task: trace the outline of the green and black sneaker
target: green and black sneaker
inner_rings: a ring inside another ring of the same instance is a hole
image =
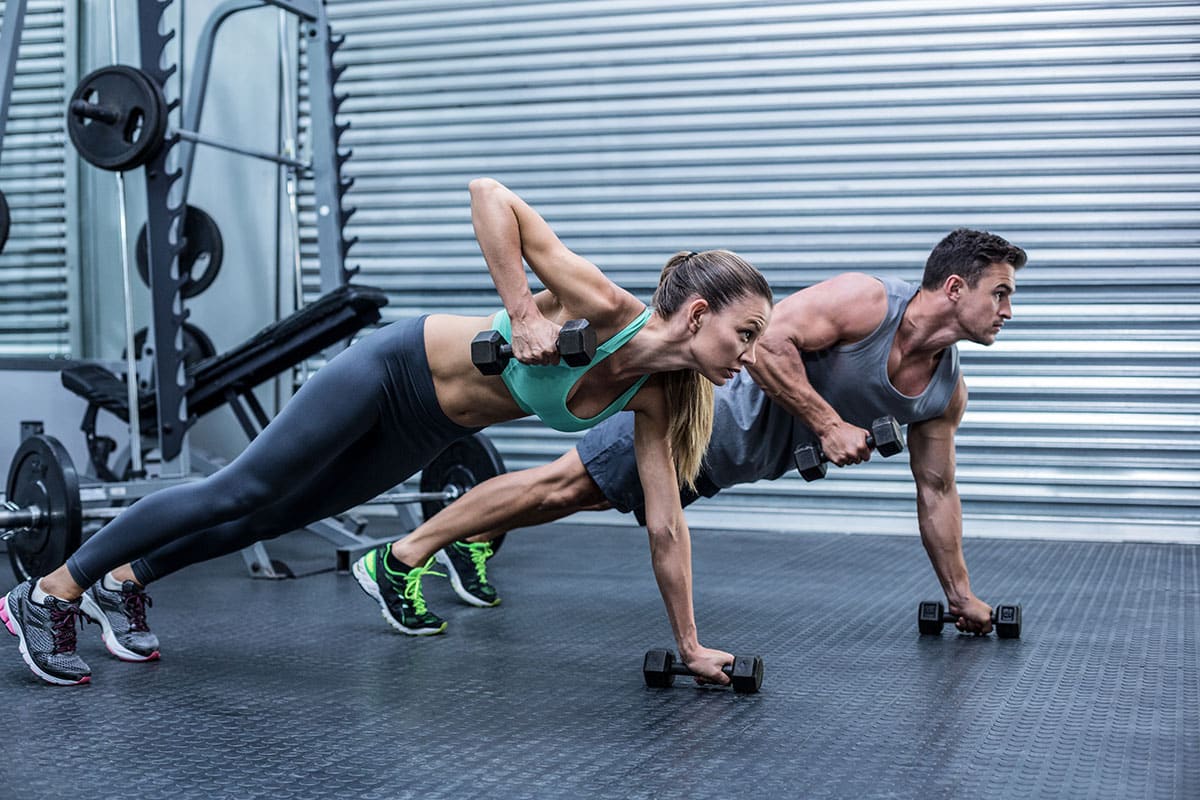
[[[494,553],[490,542],[473,542],[456,541],[436,553],[435,557],[439,563],[447,568],[448,577],[456,594],[465,602],[477,607],[492,607],[501,603],[497,591],[488,581],[486,563]]]
[[[431,570],[435,559],[431,557],[423,566],[397,570],[392,569],[386,562],[391,544],[384,544],[368,552],[354,563],[352,572],[362,590],[379,603],[385,620],[398,631],[411,635],[432,635],[444,632],[447,622],[428,610],[422,594],[421,579],[427,574],[444,576]]]

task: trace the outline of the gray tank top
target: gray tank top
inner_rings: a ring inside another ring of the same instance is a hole
[[[869,430],[873,419],[890,414],[903,424],[940,417],[949,403],[961,375],[957,347],[948,347],[923,393],[914,397],[903,395],[891,384],[886,370],[893,339],[906,309],[920,286],[892,278],[877,278],[886,288],[888,303],[887,314],[878,327],[862,340],[823,351],[803,354],[807,377],[814,388],[847,422]],[[794,467],[793,452],[800,444],[817,441],[816,434],[771,401],[745,371],[717,390],[713,433],[702,473],[719,489],[760,479],[775,479]]]

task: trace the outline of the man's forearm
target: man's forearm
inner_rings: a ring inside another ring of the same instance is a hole
[[[918,491],[917,505],[918,521],[922,542],[935,572],[948,600],[952,603],[963,601],[972,595],[969,578],[962,547],[962,514],[961,501],[956,489],[944,492]]]

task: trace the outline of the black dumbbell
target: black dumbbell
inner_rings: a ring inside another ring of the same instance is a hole
[[[924,601],[919,604],[918,617],[918,628],[922,635],[939,635],[945,623],[957,623],[958,617],[947,613],[942,601]],[[1021,605],[998,605],[993,609],[991,617],[998,638],[1020,638],[1021,628]]]
[[[557,341],[557,349],[562,359],[570,366],[584,366],[592,361],[596,348],[596,337],[587,320],[570,320],[561,327]],[[512,356],[512,347],[497,330],[489,330],[478,333],[471,342],[471,354],[472,362],[480,372],[486,375],[498,375],[503,371]]]
[[[695,676],[683,663],[677,662],[673,652],[666,650],[651,650],[646,653],[643,664],[643,672],[646,685],[657,688],[664,688],[672,686],[676,675]],[[759,691],[763,677],[763,662],[760,656],[735,655],[734,664],[723,666],[722,671],[730,677],[732,688],[739,693],[754,693]]]
[[[867,447],[877,450],[882,456],[888,457],[904,451],[905,444],[899,423],[891,416],[884,416],[872,421],[872,431],[867,438]],[[794,459],[801,476],[807,481],[811,482],[826,477],[828,458],[817,444],[811,443],[799,446],[794,453]]]

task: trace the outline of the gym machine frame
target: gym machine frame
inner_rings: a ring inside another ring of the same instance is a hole
[[[311,130],[309,146],[317,221],[317,238],[322,292],[328,292],[348,281],[356,271],[345,268],[345,256],[354,242],[343,237],[344,224],[354,212],[341,202],[354,181],[340,177],[342,166],[352,153],[340,148],[340,139],[350,125],[338,125],[334,117],[347,95],[335,95],[334,85],[344,69],[333,66],[333,56],[345,40],[331,34],[323,0],[228,0],[213,11],[199,35],[183,129],[198,133],[216,37],[222,25],[237,13],[273,5],[298,17],[307,44]],[[169,241],[171,233],[181,231],[197,142],[183,140],[178,131],[170,134],[154,160],[146,166],[149,254],[155,348],[155,368],[161,456],[167,462],[179,456],[186,427],[185,386],[180,380],[164,381],[161,376],[183,376],[182,353],[177,337],[186,315],[173,310],[182,307],[178,259],[183,243]],[[162,89],[176,66],[163,70],[158,66],[174,31],[160,32],[160,20],[171,0],[139,0],[139,25],[142,64]],[[338,546],[338,569],[348,569],[348,548],[369,547],[377,542],[361,535],[361,525],[351,528],[333,519],[311,525],[309,529]],[[251,576],[274,578],[287,575],[281,564],[272,560],[261,542],[242,552]],[[245,410],[237,403],[231,406],[250,439],[258,434]],[[167,160],[175,146],[181,147],[180,169],[168,175]],[[168,196],[175,180],[182,180],[180,204],[171,208]],[[251,408],[260,430],[268,422],[261,408]],[[217,467],[196,459],[201,473],[211,474]],[[180,409],[179,419],[169,419],[170,409]],[[404,523],[415,528],[415,517],[408,515]],[[180,101],[169,101],[168,110],[176,108]]]
[[[195,147],[199,142],[274,161],[296,170],[300,161],[251,151],[198,135],[216,36],[224,23],[240,12],[272,6],[297,16],[308,53],[311,161],[303,166],[311,170],[317,211],[317,234],[322,292],[327,292],[347,282],[356,271],[345,268],[345,256],[354,241],[343,238],[343,226],[354,210],[344,210],[342,201],[353,181],[341,178],[341,167],[352,154],[338,145],[349,125],[337,125],[335,116],[346,95],[336,96],[333,86],[343,70],[333,66],[333,56],[345,38],[332,36],[323,0],[227,0],[212,11],[199,36],[183,130],[167,131],[164,142],[144,168],[147,202],[147,274],[151,297],[151,321],[159,451],[165,470],[162,478],[138,480],[139,489],[126,484],[124,491],[142,495],[183,479],[194,470],[204,475],[213,473],[219,466],[186,448],[185,434],[189,426],[181,330],[188,316],[181,289],[189,277],[181,274],[179,257],[186,244],[182,234]],[[164,57],[176,32],[166,24],[165,15],[173,0],[138,0],[139,53],[143,72],[165,94],[166,82],[178,69]],[[361,526],[350,527],[329,519],[309,528],[338,546],[338,568],[346,567],[348,548],[370,547],[377,542],[361,535]],[[282,577],[286,574],[259,543],[243,553],[251,576]],[[238,401],[230,405],[250,439],[268,422],[261,408],[244,409]],[[130,447],[141,447],[140,430],[132,426]],[[180,106],[179,97],[166,102],[167,115]],[[180,148],[176,168],[170,169],[176,146]],[[170,193],[178,188],[179,201],[173,205]],[[415,526],[415,516],[408,514],[405,523]]]
[[[52,437],[33,436],[21,445],[9,476],[10,489],[34,498],[22,500],[14,494],[0,511],[0,530],[7,539],[19,533],[51,539],[61,533],[71,551],[80,544],[82,521],[110,519],[121,512],[117,505],[216,471],[220,466],[189,450],[185,436],[189,424],[181,332],[188,316],[183,289],[190,276],[181,274],[180,255],[187,243],[183,236],[188,191],[196,144],[206,144],[311,173],[316,211],[321,288],[325,294],[346,283],[358,270],[345,268],[345,256],[355,240],[345,238],[342,229],[354,211],[342,202],[354,180],[341,178],[341,169],[352,153],[339,144],[350,124],[338,125],[335,115],[347,96],[334,94],[334,85],[345,68],[333,65],[333,57],[345,38],[332,36],[323,0],[226,0],[211,13],[198,39],[188,104],[181,129],[166,129],[160,146],[144,164],[147,198],[147,276],[152,298],[151,330],[160,457],[166,469],[161,477],[81,486],[65,451]],[[307,162],[235,145],[198,133],[216,36],[222,25],[236,13],[271,6],[297,16],[308,57],[311,161]],[[407,506],[420,502],[427,518],[475,483],[504,470],[498,455],[485,437],[472,437],[452,445],[423,474],[421,492],[388,492],[370,503],[394,505],[402,523],[411,531],[420,520]],[[165,84],[178,68],[163,59],[175,31],[167,27],[163,16],[173,0],[138,0],[140,71],[162,93],[164,119],[180,106],[180,99],[165,100]],[[348,570],[350,552],[386,542],[363,535],[364,524],[347,513],[346,520],[328,518],[307,527],[337,546],[337,568]],[[286,566],[270,558],[261,542],[242,552],[252,577],[287,577]],[[245,409],[237,397],[229,403],[246,435],[252,440],[270,420],[251,397]],[[105,122],[105,109],[76,101],[68,113]],[[130,449],[143,444],[139,425],[133,424],[130,436]],[[59,489],[47,491],[45,475],[58,476],[49,482]],[[172,204],[171,193],[177,190],[178,203]],[[131,423],[137,401],[131,400]],[[455,454],[467,463],[454,463]],[[178,161],[171,161],[178,146]],[[24,463],[33,473],[22,472]]]
[[[336,124],[335,115],[346,95],[336,97],[333,86],[343,69],[334,67],[332,59],[345,37],[332,37],[322,0],[228,0],[212,12],[199,38],[184,129],[198,131],[217,32],[230,17],[244,11],[271,5],[299,16],[302,34],[307,42],[310,95],[312,175],[317,213],[317,233],[322,291],[331,291],[354,275],[344,267],[345,256],[353,242],[343,238],[343,226],[354,210],[344,211],[342,201],[353,181],[341,179],[341,167],[352,154],[339,148],[339,140],[349,126]],[[184,245],[181,230],[196,143],[169,131],[162,147],[144,169],[147,195],[147,227],[157,401],[161,458],[170,463],[180,456],[187,424],[180,330],[187,317],[179,287],[187,280],[179,273],[179,254]],[[139,0],[139,35],[142,69],[162,90],[177,66],[160,66],[174,30],[160,30],[160,22],[172,0]],[[180,166],[169,172],[168,161],[176,146],[181,147]],[[169,195],[177,181],[182,181],[180,203],[171,206]],[[179,99],[168,100],[168,113],[179,106]]]
[[[3,18],[0,22],[0,153],[4,152],[3,147],[20,40],[23,29],[27,6],[27,0],[7,0]],[[10,213],[7,201],[2,191],[0,191],[0,252],[7,242],[10,229]]]

